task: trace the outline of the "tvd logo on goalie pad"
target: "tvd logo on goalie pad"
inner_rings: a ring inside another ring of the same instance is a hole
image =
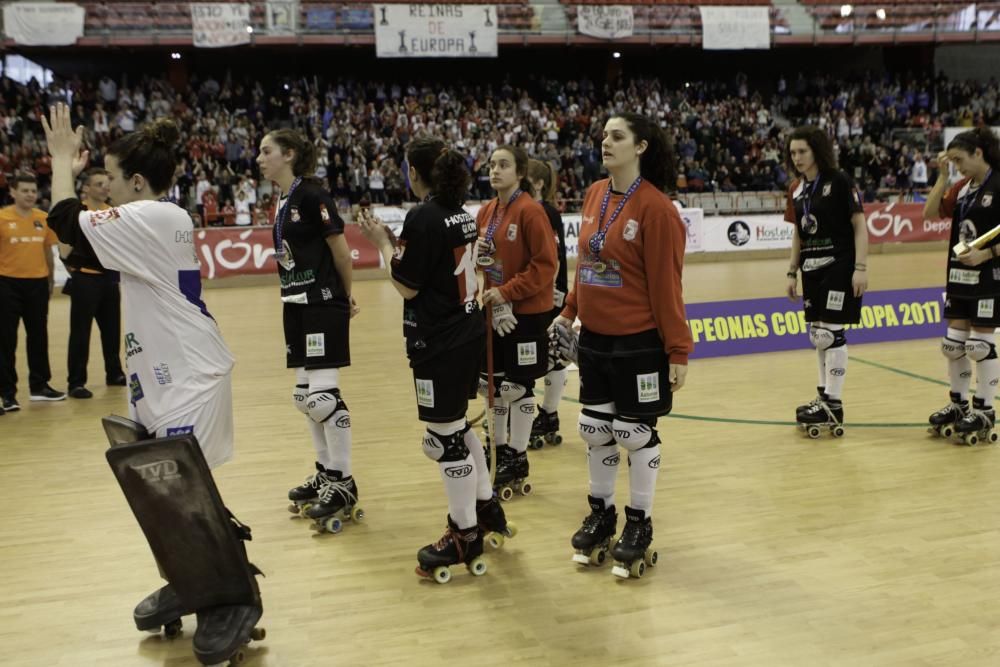
[[[445,468],[445,474],[451,478],[463,478],[468,476],[472,473],[473,467],[470,465],[462,465],[453,467]]]
[[[163,460],[129,467],[133,470],[138,473],[143,481],[156,483],[180,478],[179,467],[175,460]]]

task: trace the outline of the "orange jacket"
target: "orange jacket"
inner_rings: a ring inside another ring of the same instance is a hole
[[[593,332],[608,335],[628,335],[657,328],[671,363],[687,365],[687,357],[693,350],[693,340],[687,325],[682,289],[682,273],[686,239],[685,227],[673,202],[645,179],[626,204],[608,231],[600,259],[607,267],[601,274],[594,270],[595,258],[589,248],[589,240],[597,231],[602,199],[610,181],[606,179],[595,183],[587,190],[582,210],[576,278],[572,291],[568,294],[562,315],[571,319],[579,317],[584,327]],[[604,221],[605,225],[623,196],[612,193]]]

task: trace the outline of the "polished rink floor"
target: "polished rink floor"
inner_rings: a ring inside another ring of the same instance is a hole
[[[810,441],[792,426],[793,407],[812,398],[816,378],[811,350],[692,361],[687,386],[676,398],[675,414],[659,424],[665,443],[653,522],[660,561],[642,580],[616,581],[608,567],[586,569],[572,564],[569,539],[586,512],[586,451],[575,430],[575,376],[560,409],[565,444],[530,453],[535,493],[505,505],[520,534],[487,556],[489,572],[479,579],[458,568],[447,586],[416,579],[416,550],[444,532],[446,504],[436,467],[422,455],[414,400],[402,347],[399,298],[385,281],[363,281],[354,290],[363,309],[353,330],[353,367],[343,373],[343,393],[353,415],[355,472],[367,520],[336,535],[316,535],[286,511],[285,492],[309,473],[313,453],[302,416],[290,405],[291,373],[285,369],[276,287],[209,289],[205,298],[235,354],[236,459],[216,474],[226,503],[254,530],[250,556],[261,568],[267,639],[249,648],[247,665],[610,665],[996,665],[1000,659],[1000,453],[997,446],[961,447],[928,436],[922,423],[948,398],[936,339],[852,347],[845,397],[847,437]],[[100,415],[125,412],[125,390],[93,384],[94,400],[32,405],[21,387],[22,412],[0,418],[0,662],[6,665],[194,665],[190,644],[195,619],[188,619],[183,637],[170,641],[134,631],[130,610],[139,599],[161,584],[148,548],[104,460]],[[774,296],[783,293],[786,259],[691,264],[685,276],[688,301]],[[940,285],[943,253],[872,255],[872,289]],[[55,387],[64,388],[68,300],[53,300],[50,331]],[[96,334],[90,376],[102,380]],[[627,472],[622,465],[618,504],[627,502]]]

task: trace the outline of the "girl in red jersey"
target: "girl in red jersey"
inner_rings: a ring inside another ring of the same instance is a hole
[[[631,499],[625,509],[626,525],[611,552],[617,562],[612,572],[620,577],[641,576],[647,564],[653,564],[651,512],[660,459],[660,439],[656,428],[657,418],[671,412],[672,394],[683,386],[693,342],[687,326],[682,291],[682,271],[686,232],[676,207],[663,190],[675,180],[675,153],[663,130],[643,115],[624,113],[609,118],[603,132],[602,157],[611,178],[595,182],[587,191],[583,204],[576,278],[565,307],[553,327],[565,332],[578,316],[583,326],[579,335],[580,401],[584,406],[579,419],[579,433],[588,446],[591,513],[573,537],[574,562],[597,564],[603,562],[618,523],[614,495],[620,445],[628,451]]]
[[[532,198],[532,187],[527,179],[528,157],[522,147],[502,146],[493,151],[490,161],[490,180],[498,196],[480,209],[477,220],[479,235],[477,261],[485,275],[484,305],[492,309],[492,323],[497,337],[493,344],[494,386],[488,390],[495,391],[494,423],[497,461],[494,485],[502,500],[509,500],[515,488],[525,495],[529,494],[527,450],[535,415],[534,384],[547,373],[548,348],[546,331],[553,304],[553,288],[557,267],[556,243],[545,210]]]

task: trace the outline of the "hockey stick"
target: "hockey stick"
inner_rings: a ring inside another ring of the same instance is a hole
[[[496,450],[495,412],[494,410],[495,400],[494,377],[493,344],[492,306],[486,305],[486,325],[487,329],[486,336],[487,398],[487,407],[485,419],[488,429],[487,437],[489,441],[489,463],[490,483],[491,489],[494,483],[497,465]]]

